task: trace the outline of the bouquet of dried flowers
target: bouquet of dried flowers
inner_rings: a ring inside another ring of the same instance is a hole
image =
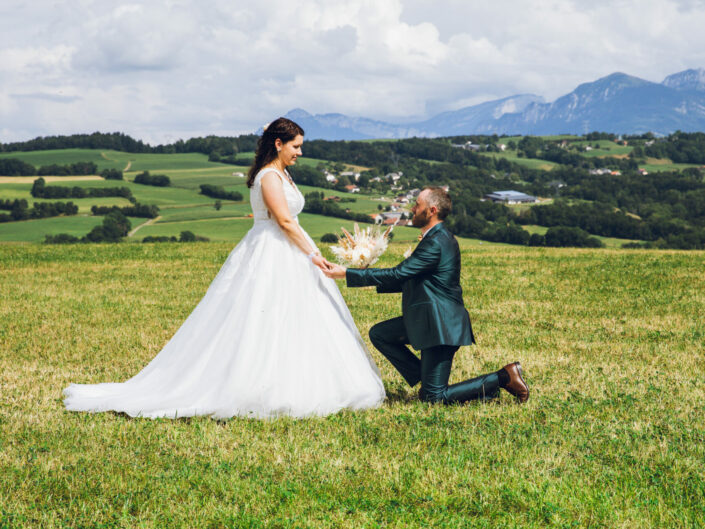
[[[354,235],[342,228],[343,236],[339,237],[339,246],[331,246],[331,250],[336,257],[339,263],[347,267],[361,268],[365,268],[376,263],[380,256],[386,251],[388,244],[388,237],[393,228],[393,225],[389,226],[383,233],[378,226],[370,227],[361,230],[356,222],[354,225]]]

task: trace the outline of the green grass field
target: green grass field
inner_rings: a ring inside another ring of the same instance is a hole
[[[479,154],[496,158],[501,158],[506,159],[511,162],[513,162],[531,169],[550,170],[559,165],[550,161],[538,159],[519,157],[516,150],[507,150],[503,152],[480,152]]]
[[[590,141],[577,141],[571,142],[571,145],[577,145],[582,147],[589,146],[593,149],[589,151],[580,152],[581,155],[587,157],[624,157],[629,155],[632,151],[633,147],[628,145],[626,146],[618,144],[610,140],[594,140]],[[596,144],[600,148],[594,148]]]
[[[529,402],[521,407],[504,393],[498,403],[446,407],[422,404],[378,352],[372,352],[385,382],[389,400],[379,409],[301,420],[134,419],[109,412],[95,415],[65,412],[60,391],[71,382],[123,381],[137,373],[161,349],[198,302],[232,247],[230,243],[48,246],[27,244],[0,245],[0,527],[60,528],[73,527],[273,527],[692,528],[705,526],[705,436],[703,334],[705,311],[703,252],[543,249],[463,245],[463,289],[479,344],[458,352],[451,381],[499,368],[509,361],[521,360],[532,392]],[[374,322],[400,314],[399,295],[378,295],[371,289],[347,289],[340,286],[363,337]],[[393,245],[380,265],[397,263],[405,245]]]
[[[79,162],[92,162],[96,164],[100,171],[107,168],[123,170],[126,165],[128,157],[137,155],[108,150],[92,149],[62,149],[58,150],[31,151],[23,152],[10,152],[0,153],[0,158],[15,158],[38,167],[45,165],[57,164],[64,165]]]
[[[674,163],[669,159],[665,159],[647,158],[646,163],[638,165],[641,169],[645,169],[649,172],[663,172],[680,171],[687,168],[696,167],[702,168],[704,166],[699,164]]]

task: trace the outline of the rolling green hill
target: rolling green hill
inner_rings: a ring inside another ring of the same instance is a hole
[[[83,188],[124,186],[129,188],[138,202],[157,205],[161,209],[160,218],[136,231],[128,240],[138,242],[148,235],[178,236],[183,231],[190,231],[214,240],[236,242],[251,226],[249,194],[245,179],[234,174],[247,172],[247,167],[210,162],[207,156],[199,153],[175,154],[127,153],[86,149],[67,149],[65,150],[1,153],[1,157],[21,159],[36,166],[52,164],[66,164],[81,161],[93,161],[100,169],[109,168],[125,169],[129,165],[124,181],[108,180],[79,181],[66,176],[50,185],[78,186]],[[69,199],[79,206],[79,216],[40,219],[17,222],[0,223],[0,241],[18,241],[41,242],[47,234],[68,233],[79,237],[101,222],[101,217],[90,216],[90,206],[128,206],[129,200],[119,197],[101,197],[97,198]],[[326,233],[340,233],[340,228],[352,229],[352,221],[303,213],[300,218],[305,229],[316,239]],[[213,206],[215,199],[200,194],[200,184],[222,185],[227,191],[239,191],[244,197],[240,204],[224,201],[221,211],[216,211]],[[51,202],[53,199],[35,199],[30,195],[31,183],[0,183],[0,199],[11,200],[24,198],[29,202]],[[379,204],[389,204],[389,197],[355,195],[356,202],[342,204],[357,213],[377,213]],[[169,176],[172,183],[171,187],[157,187],[132,183],[136,174],[145,170]],[[399,227],[395,231],[396,241],[416,241],[418,230]],[[337,191],[302,185],[299,190],[305,194],[313,191],[322,192],[326,195],[350,196]],[[318,165],[321,160],[302,158],[300,164]],[[131,218],[133,229],[148,220]]]

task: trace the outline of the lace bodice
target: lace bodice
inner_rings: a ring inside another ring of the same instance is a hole
[[[282,181],[285,196],[291,216],[295,217],[303,210],[304,204],[304,198],[300,191],[294,185],[290,183],[287,177],[278,170],[270,168],[264,168],[258,172],[254,180],[253,185],[250,191],[250,201],[255,221],[262,220],[270,220],[271,218],[262,196],[261,181],[264,174],[268,172],[274,172],[279,175]]]

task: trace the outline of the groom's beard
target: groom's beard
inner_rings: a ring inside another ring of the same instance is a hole
[[[429,223],[430,217],[426,208],[425,210],[416,213],[412,218],[412,226],[419,228],[423,228]]]

